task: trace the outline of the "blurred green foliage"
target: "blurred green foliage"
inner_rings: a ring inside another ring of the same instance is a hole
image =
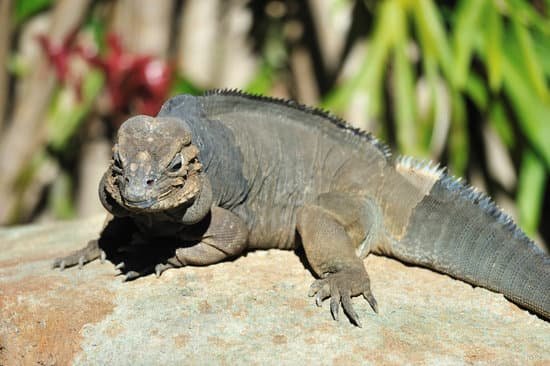
[[[446,161],[455,175],[466,176],[471,166],[471,153],[477,140],[472,135],[472,125],[488,124],[514,159],[518,171],[517,202],[521,227],[531,236],[539,226],[550,165],[550,0],[466,0],[446,1],[424,0],[332,0],[330,5],[335,12],[343,6],[362,7],[369,24],[366,36],[354,38],[354,42],[365,42],[365,49],[360,66],[354,75],[333,80],[321,91],[323,107],[341,115],[348,109],[356,93],[366,93],[368,97],[366,120],[379,121],[379,135],[391,142],[403,154]],[[81,99],[76,103],[66,103],[75,96],[61,85],[52,102],[48,117],[48,149],[61,155],[93,107],[93,102],[104,87],[104,78],[99,71],[92,71],[83,76]],[[269,94],[288,72],[291,44],[284,38],[283,20],[266,18],[270,24],[257,50],[260,58],[257,73],[245,89],[252,93]],[[49,196],[49,202],[59,217],[68,217],[74,212],[71,202],[64,199],[72,189],[70,177],[64,175]],[[96,1],[84,28],[92,34],[100,52],[105,52],[106,14],[96,11]],[[52,4],[52,0],[17,0],[13,9],[16,26]],[[171,94],[200,93],[202,88],[194,84],[187,75],[177,75],[172,83]],[[429,96],[428,111],[422,110],[419,100],[419,85],[423,85]],[[17,55],[12,55],[12,71],[20,70]],[[435,147],[443,134],[443,151]],[[449,124],[445,127],[440,118],[446,113]]]
[[[28,18],[38,12],[47,8],[52,4],[53,0],[17,0],[15,2],[14,15],[15,23],[20,24]]]
[[[517,201],[520,211],[520,223],[529,234],[533,234],[538,224],[550,165],[550,90],[548,84],[550,73],[550,18],[534,8],[530,2],[522,0],[462,0],[454,2],[438,2],[430,0],[386,0],[370,8],[376,23],[367,41],[368,45],[359,74],[334,88],[323,105],[330,110],[343,111],[357,90],[368,90],[370,101],[368,111],[369,117],[393,122],[395,126],[395,140],[399,150],[408,155],[431,157],[431,137],[435,128],[435,119],[422,124],[416,107],[415,85],[421,80],[429,82],[433,110],[442,104],[438,85],[442,83],[450,95],[451,119],[447,154],[451,170],[458,175],[464,175],[467,169],[469,145],[468,121],[483,118],[489,122],[506,146],[522,155],[520,166]],[[420,54],[418,61],[407,55],[410,45],[418,45]],[[384,94],[385,80],[392,80],[393,95]],[[526,141],[518,146],[515,125]],[[546,10],[550,8],[550,2],[546,0]]]

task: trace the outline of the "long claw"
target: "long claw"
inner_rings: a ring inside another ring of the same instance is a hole
[[[323,301],[327,298],[331,296],[330,289],[329,285],[325,282],[323,282],[322,285],[317,291],[315,298],[317,306],[321,306]]]
[[[341,300],[341,295],[340,290],[335,282],[330,282],[330,298],[331,296],[330,309],[334,320],[338,320],[339,318],[339,304]]]
[[[320,293],[319,292],[315,298],[315,301],[317,306],[320,307],[322,306],[322,302],[323,300],[321,296],[320,297]]]
[[[312,283],[308,292],[308,296],[312,297],[313,296],[323,287],[324,283],[322,280],[317,280]]]
[[[362,327],[361,322],[360,324],[359,318],[357,314],[352,305],[351,298],[349,294],[341,297],[342,305],[342,306],[345,312],[352,321],[354,323],[359,327]]]
[[[104,250],[101,250],[100,253],[100,263],[104,263],[106,259],[107,256]]]
[[[82,269],[84,265],[84,258],[82,255],[78,260],[78,269]]]
[[[60,258],[56,258],[58,259],[55,259],[52,265],[52,269],[59,268],[62,260]]]
[[[119,263],[115,266],[115,270],[121,270],[125,268],[125,262],[121,262]]]
[[[135,271],[128,271],[125,275],[124,279],[123,277],[123,282],[126,282],[134,279],[140,276],[140,273]]]
[[[65,269],[65,260],[61,260],[59,264],[59,268],[61,272],[62,271]]]
[[[378,313],[378,305],[376,300],[370,291],[370,290],[363,292],[363,296],[367,301],[375,313]]]
[[[337,297],[331,297],[330,304],[330,310],[334,320],[338,321],[339,319],[339,300],[341,300]]]
[[[175,268],[175,266],[173,264],[169,263],[158,263],[154,268],[155,273],[157,277],[157,278],[166,270],[171,268]]]

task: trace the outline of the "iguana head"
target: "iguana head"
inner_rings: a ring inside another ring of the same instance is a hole
[[[201,189],[201,179],[200,174],[202,166],[198,159],[199,149],[192,143],[190,129],[184,121],[175,118],[163,117],[152,117],[141,115],[128,119],[119,129],[116,142],[113,148],[113,157],[105,178],[105,188],[120,205],[130,210],[137,210],[141,212],[152,212],[172,209],[188,203],[196,197]]]

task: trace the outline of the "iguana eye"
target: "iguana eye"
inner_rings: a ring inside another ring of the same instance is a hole
[[[169,167],[169,171],[173,173],[175,173],[179,171],[182,167],[183,163],[181,154],[177,154],[173,161],[170,163]]]

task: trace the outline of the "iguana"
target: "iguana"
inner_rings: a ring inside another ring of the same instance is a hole
[[[175,250],[163,262],[148,268],[130,268],[122,261],[116,268],[126,267],[126,280],[153,272],[159,275],[166,269],[191,265],[208,265],[235,257],[247,250],[274,248],[285,249],[302,248],[311,268],[318,277],[311,286],[309,295],[314,296],[317,304],[328,298],[333,319],[338,319],[340,304],[352,323],[361,326],[350,297],[363,295],[375,312],[377,308],[363,260],[370,252],[396,258],[404,262],[433,269],[469,283],[501,293],[510,300],[546,319],[550,318],[550,257],[540,249],[485,195],[449,175],[444,168],[408,157],[393,157],[388,147],[368,133],[358,130],[331,114],[290,101],[246,94],[235,90],[213,90],[201,96],[179,95],[167,101],[156,117],[140,115],[129,119],[119,128],[111,163],[98,186],[101,203],[117,219],[130,218],[137,228],[131,245],[152,248],[159,242],[172,241]],[[54,267],[81,265],[103,255],[97,241],[92,241],[87,247],[55,262]]]

